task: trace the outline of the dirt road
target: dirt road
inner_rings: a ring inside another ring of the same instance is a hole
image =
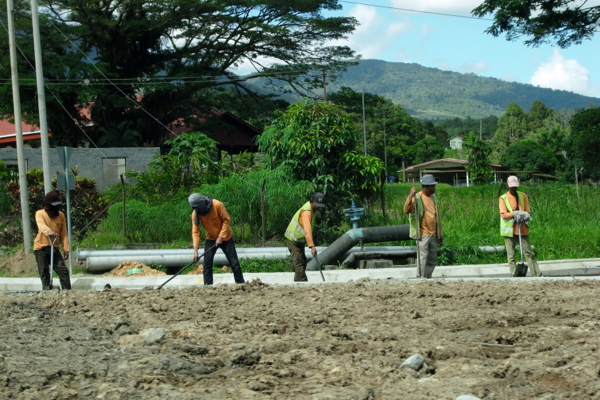
[[[600,399],[600,283],[573,280],[565,282],[539,280],[534,282],[435,282],[358,281],[339,285],[283,287],[269,287],[257,281],[243,285],[183,289],[23,294],[0,294],[0,399],[348,399],[450,399],[469,394],[484,399]],[[403,360],[417,352],[426,359],[420,371],[399,368]]]

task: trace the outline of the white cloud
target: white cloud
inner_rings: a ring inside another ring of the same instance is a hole
[[[488,70],[488,66],[486,62],[481,60],[480,60],[470,63],[466,63],[462,65],[456,69],[457,72],[466,73],[479,73]]]
[[[445,13],[465,15],[470,15],[471,10],[482,4],[482,0],[407,0],[391,0],[392,7],[421,11]]]
[[[540,63],[530,80],[530,83],[537,86],[555,89],[571,91],[581,94],[591,96],[598,95],[599,87],[591,87],[590,76],[590,71],[574,59],[567,59],[555,48],[552,55],[547,61]]]

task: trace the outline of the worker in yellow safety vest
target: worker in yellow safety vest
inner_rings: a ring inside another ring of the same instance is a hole
[[[515,247],[519,240],[519,224],[520,226],[521,244],[523,252],[534,277],[539,277],[543,276],[540,270],[528,236],[529,230],[528,224],[531,219],[529,201],[527,195],[523,192],[517,190],[520,184],[519,180],[517,176],[509,176],[506,181],[510,191],[499,197],[500,225],[500,232],[504,239],[511,276],[515,276],[517,269],[515,258]]]
[[[314,243],[312,234],[317,210],[325,206],[324,194],[316,191],[311,197],[294,215],[286,230],[285,234],[287,247],[290,251],[295,271],[294,278],[295,282],[307,281],[306,269],[307,263],[307,259],[305,253],[305,246],[308,246],[311,250],[313,257],[317,255],[317,251]]]

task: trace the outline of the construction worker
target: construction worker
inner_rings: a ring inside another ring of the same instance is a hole
[[[64,262],[69,256],[70,246],[68,238],[67,225],[65,215],[59,209],[62,204],[60,200],[60,195],[58,191],[51,191],[46,194],[43,202],[44,208],[36,212],[35,216],[38,232],[34,241],[34,252],[42,285],[42,290],[51,290],[51,285],[52,274],[50,271],[50,266],[52,262],[53,269],[59,276],[61,288],[64,290],[71,290],[71,285],[69,271]],[[60,242],[62,242],[64,257],[60,254]]]
[[[515,249],[516,245],[519,241],[519,224],[520,226],[521,244],[523,252],[530,266],[532,275],[536,277],[541,277],[542,275],[536,260],[528,235],[529,229],[528,222],[531,218],[530,213],[529,201],[526,194],[517,190],[520,184],[517,176],[509,176],[506,181],[510,190],[499,198],[500,224],[500,233],[504,237],[510,271],[512,276],[516,276],[517,268],[515,258]]]
[[[245,283],[244,278],[237,254],[234,242],[232,238],[233,233],[230,227],[231,219],[223,203],[208,196],[204,196],[194,192],[188,199],[189,203],[193,210],[191,217],[192,219],[192,236],[194,251],[194,262],[200,261],[198,252],[201,234],[200,229],[200,223],[204,227],[206,234],[204,249],[205,253],[204,258],[203,277],[204,275],[204,285],[213,285],[213,273],[212,268],[214,257],[218,248],[220,247],[228,260],[232,269],[236,283]]]
[[[437,257],[438,243],[443,243],[443,232],[437,197],[435,194],[437,183],[432,175],[428,174],[423,176],[421,180],[422,190],[418,193],[415,187],[411,188],[409,195],[404,205],[404,214],[413,214],[410,218],[410,237],[417,241],[417,278],[431,278],[437,263]]]
[[[295,282],[304,282],[308,281],[306,273],[307,259],[305,253],[305,247],[307,244],[311,251],[313,257],[317,255],[317,251],[314,243],[312,234],[317,210],[325,206],[324,195],[319,192],[315,192],[310,198],[294,215],[286,230],[285,234],[287,246],[290,251],[295,270],[294,279]]]

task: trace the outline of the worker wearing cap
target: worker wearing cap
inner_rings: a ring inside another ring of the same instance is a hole
[[[317,255],[317,251],[312,236],[317,209],[325,207],[324,194],[317,192],[311,196],[309,201],[302,206],[294,215],[286,230],[285,234],[287,247],[290,251],[295,270],[294,279],[295,282],[307,281],[306,269],[307,263],[307,259],[305,253],[305,246],[308,246],[311,250],[313,257]]]
[[[517,269],[515,258],[515,247],[519,240],[519,226],[520,224],[521,241],[522,249],[526,259],[531,269],[532,276],[541,277],[542,275],[536,260],[528,235],[529,230],[528,223],[530,219],[530,209],[528,197],[525,193],[517,190],[520,184],[517,176],[509,176],[506,181],[510,191],[499,197],[500,225],[500,233],[504,237],[510,271],[511,275],[515,276]]]
[[[51,282],[50,265],[52,260],[53,264],[53,269],[59,276],[61,288],[64,290],[71,290],[71,285],[69,272],[61,255],[59,250],[61,241],[62,243],[65,261],[69,256],[70,246],[68,236],[66,219],[64,213],[58,209],[62,204],[58,191],[49,191],[44,198],[44,209],[38,210],[35,215],[38,232],[34,241],[34,252],[42,284],[42,290],[51,290]],[[51,260],[51,251],[53,254]],[[53,241],[54,245],[50,242]]]
[[[198,249],[199,250],[201,234],[200,229],[200,224],[204,227],[206,234],[204,249],[205,250],[203,271],[204,285],[213,285],[213,273],[212,269],[214,257],[218,248],[221,248],[230,264],[234,275],[234,279],[236,283],[245,283],[234,242],[232,238],[233,234],[230,225],[231,219],[223,203],[218,200],[194,192],[188,199],[189,203],[193,210],[191,217],[192,221],[192,236],[194,251],[193,262],[199,261]]]
[[[437,183],[432,175],[428,174],[423,176],[421,180],[422,189],[418,194],[415,187],[412,188],[406,201],[404,207],[404,214],[413,214],[410,218],[410,237],[417,241],[417,278],[431,278],[437,263],[437,259],[438,243],[443,243],[443,231],[437,196],[435,193]]]

